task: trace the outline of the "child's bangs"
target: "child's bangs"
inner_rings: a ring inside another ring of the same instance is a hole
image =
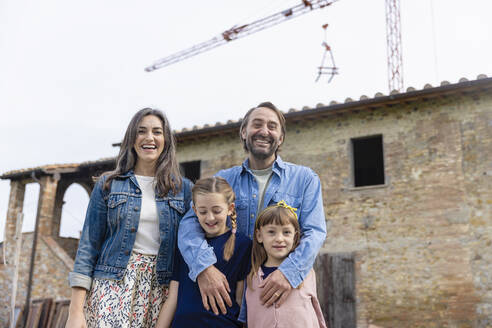
[[[296,219],[292,212],[288,209],[280,207],[269,207],[262,212],[258,221],[259,224],[258,227],[259,228],[263,226],[271,224],[278,225],[284,225],[293,224],[296,220]]]

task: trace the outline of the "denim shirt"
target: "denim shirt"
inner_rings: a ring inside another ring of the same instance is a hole
[[[103,186],[106,179],[104,176],[97,182],[91,195],[75,261],[73,272],[69,272],[69,283],[71,287],[82,287],[90,291],[93,278],[99,278],[120,280],[123,276],[134,245],[139,223],[142,194],[132,170],[113,179],[109,190],[103,190]],[[160,197],[157,193],[155,198],[159,221],[160,239],[160,245],[157,256],[156,273],[159,284],[168,284],[173,270],[175,248],[178,224],[188,209],[191,201],[191,182],[183,177],[182,189],[175,195],[171,190],[166,197]]]
[[[321,186],[319,178],[310,168],[282,161],[278,156],[273,165],[273,171],[271,179],[265,191],[262,209],[283,200],[289,205],[298,209],[297,213],[302,234],[300,244],[283,262],[279,268],[293,287],[297,287],[305,278],[314,264],[315,258],[326,237],[326,226],[322,198]],[[259,198],[257,183],[249,167],[249,160],[246,160],[242,165],[219,171],[217,175],[227,180],[235,192],[238,230],[251,238],[253,236]],[[198,275],[205,269],[216,262],[215,254],[204,238],[204,234],[193,211],[189,210],[183,218],[180,224],[178,234],[178,245],[184,259],[190,268],[189,277],[195,281]]]

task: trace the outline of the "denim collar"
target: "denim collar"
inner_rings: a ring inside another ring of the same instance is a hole
[[[118,178],[122,178],[126,179],[129,178],[132,183],[137,187],[139,188],[139,186],[138,182],[136,178],[133,170],[130,170],[126,172],[119,175],[118,174]]]
[[[134,171],[132,170],[130,170],[126,172],[119,175],[118,176],[118,177],[123,178],[127,178],[133,176],[134,176]]]
[[[277,156],[272,166],[272,171],[279,176],[281,176],[281,171],[285,169],[286,166],[280,156]],[[249,165],[249,158],[246,158],[244,162],[242,164],[242,169],[241,174],[245,172],[250,172],[248,173],[252,174],[251,169]]]

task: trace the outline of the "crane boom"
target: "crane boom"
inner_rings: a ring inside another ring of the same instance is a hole
[[[285,21],[309,12],[316,9],[321,9],[330,5],[339,0],[302,0],[302,3],[282,11],[255,21],[251,23],[238,26],[234,26],[215,37],[207,41],[201,43],[158,60],[151,65],[145,68],[146,72],[150,72],[208,51],[229,42],[265,29],[273,26]]]

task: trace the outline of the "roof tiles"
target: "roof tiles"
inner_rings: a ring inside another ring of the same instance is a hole
[[[11,176],[29,172],[37,170],[46,171],[60,170],[93,165],[100,163],[105,163],[115,159],[113,158],[104,158],[99,160],[80,163],[62,164],[55,164],[45,165],[33,168],[29,168],[10,171],[3,174],[0,178],[5,179]],[[217,122],[213,125],[209,124],[202,126],[195,125],[191,128],[183,128],[179,131],[174,131],[179,140],[180,135],[186,135],[192,133],[196,133],[205,132],[211,130],[215,131],[224,128],[229,128],[234,127],[241,122],[242,119],[235,120],[229,119],[225,123]],[[286,114],[289,116],[289,114],[297,115],[303,112],[313,112],[313,110],[324,109],[331,106],[342,106],[345,104],[355,104],[358,102],[368,101],[372,100],[367,95],[361,95],[359,101],[355,101],[349,97],[341,104],[334,100],[330,101],[328,106],[322,103],[318,103],[315,107],[304,106],[301,110],[294,108],[290,108]],[[391,91],[389,95],[385,95],[381,92],[377,92],[372,99],[398,95],[407,93],[418,92],[414,87],[408,87],[405,93],[401,93],[396,90]],[[424,85],[424,87],[420,90],[427,90],[435,88],[452,86],[451,83],[447,81],[442,81],[438,87],[435,87],[428,83]],[[479,80],[490,79],[486,74],[481,74],[476,77],[476,80],[470,82],[478,82]],[[456,84],[457,88],[460,85],[471,81],[463,77]]]

